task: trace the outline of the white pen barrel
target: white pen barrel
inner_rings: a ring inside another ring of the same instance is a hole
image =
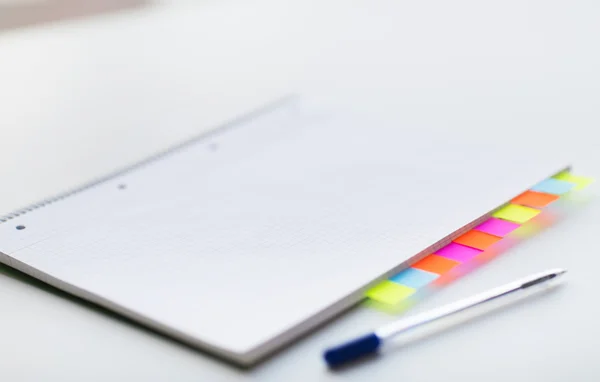
[[[544,288],[550,285],[544,282],[549,280],[550,275],[556,276],[565,272],[559,268],[533,275],[514,282],[509,283],[467,298],[443,306],[436,309],[418,314],[382,327],[374,332],[380,339],[384,341],[404,332],[458,313],[470,310],[489,302],[502,299],[506,296],[512,295],[516,292],[525,291],[528,286],[540,285]],[[542,282],[539,284],[534,283],[538,280]],[[540,288],[533,288],[537,290]]]

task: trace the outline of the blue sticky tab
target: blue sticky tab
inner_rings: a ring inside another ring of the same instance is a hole
[[[576,184],[569,182],[552,178],[548,178],[531,188],[531,190],[539,192],[547,193],[549,194],[560,195],[564,194],[568,192],[576,186]]]
[[[407,268],[401,272],[391,277],[389,280],[393,282],[413,288],[418,289],[422,287],[427,285],[440,276],[434,273],[414,268]]]

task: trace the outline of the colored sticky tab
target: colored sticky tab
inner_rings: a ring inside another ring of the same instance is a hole
[[[474,230],[472,230],[462,235],[452,242],[456,243],[474,248],[484,250],[503,238],[486,233]]]
[[[457,261],[462,263],[471,259],[483,251],[478,249],[465,246],[460,244],[455,243],[451,243],[446,246],[435,252],[435,254],[449,259]]]
[[[553,176],[553,178],[575,184],[574,190],[578,190],[582,189],[586,187],[593,182],[592,178],[585,177],[573,175],[569,171],[565,171]]]
[[[475,228],[477,230],[483,232],[500,237],[504,237],[519,227],[521,226],[516,223],[505,220],[495,218],[491,218],[486,221]]]
[[[384,281],[368,290],[365,294],[368,297],[376,301],[383,303],[392,305],[397,304],[409,297],[417,291],[412,288],[387,280]]]
[[[459,262],[439,256],[435,255],[430,255],[417,262],[412,265],[412,268],[420,269],[426,271],[434,273],[441,275],[446,273],[455,267],[460,264]]]
[[[401,272],[389,278],[389,280],[402,285],[417,289],[427,285],[440,276],[434,273],[422,270],[415,268],[407,268]]]
[[[565,194],[575,187],[576,184],[561,180],[553,178],[549,178],[545,180],[532,187],[531,190],[534,191],[552,194],[559,195]]]
[[[539,192],[535,191],[526,191],[512,200],[512,204],[518,204],[536,208],[542,208],[555,201],[561,197],[553,194]]]
[[[521,224],[526,222],[540,213],[539,210],[524,206],[513,204],[509,204],[496,211],[493,215],[494,217],[510,221]]]

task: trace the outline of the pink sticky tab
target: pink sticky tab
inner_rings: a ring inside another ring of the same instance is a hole
[[[460,262],[464,262],[469,260],[476,256],[483,251],[481,250],[465,246],[460,244],[455,243],[451,243],[446,246],[435,252],[435,254],[440,256]]]
[[[481,224],[475,228],[475,230],[483,232],[500,237],[504,237],[517,228],[521,226],[517,223],[495,218],[490,218],[490,219]]]

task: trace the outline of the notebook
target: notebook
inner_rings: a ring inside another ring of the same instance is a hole
[[[492,139],[481,141],[441,131],[436,135],[342,108],[307,105],[294,98],[281,101],[126,169],[2,217],[0,227],[0,261],[56,287],[107,308],[193,346],[241,365],[251,365],[360,301],[367,289],[443,246],[483,221],[497,208],[544,179],[568,167],[561,158],[545,158],[495,145]]]

